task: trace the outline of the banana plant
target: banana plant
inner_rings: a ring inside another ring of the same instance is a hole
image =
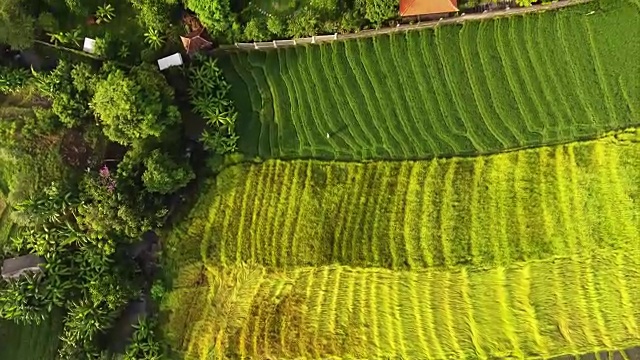
[[[144,34],[145,38],[145,41],[151,48],[155,50],[159,49],[163,46],[165,42],[165,37],[160,34],[159,30],[155,29],[150,29]]]
[[[102,6],[98,6],[98,8],[95,15],[96,17],[96,23],[100,24],[103,23],[109,23],[115,16],[115,8],[110,4],[106,4]]]

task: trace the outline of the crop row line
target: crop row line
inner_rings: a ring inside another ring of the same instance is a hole
[[[640,290],[640,274],[632,270],[639,263],[638,254],[606,251],[594,256],[539,261],[520,266],[478,271],[469,270],[400,272],[377,269],[354,269],[338,266],[298,269],[289,276],[268,275],[258,291],[264,295],[254,297],[256,302],[244,325],[235,327],[241,334],[235,341],[250,342],[250,346],[239,344],[244,356],[255,357],[328,357],[332,356],[434,358],[476,356],[485,357],[517,356],[552,356],[626,346],[639,338],[637,322],[640,318],[635,307]],[[193,330],[190,335],[199,337],[191,343],[190,350],[206,354],[206,342],[211,340],[206,334],[220,337],[214,325],[202,333]],[[211,312],[205,312],[199,324],[216,318]],[[295,345],[283,341],[283,337],[298,335]],[[209,344],[209,351],[224,344]]]
[[[223,262],[247,262],[277,266],[337,263],[396,268],[419,268],[427,266],[451,266],[464,263],[479,266],[592,251],[598,243],[613,248],[634,247],[637,232],[633,226],[637,218],[634,192],[630,192],[637,172],[621,163],[619,159],[637,156],[637,146],[620,147],[605,140],[582,146],[576,145],[547,148],[489,157],[418,162],[357,164],[304,161],[285,162],[271,161],[261,165],[247,165],[235,175],[240,181],[236,187],[214,196],[213,205],[208,205],[203,249],[213,249]],[[211,241],[219,242],[219,246],[208,246]]]

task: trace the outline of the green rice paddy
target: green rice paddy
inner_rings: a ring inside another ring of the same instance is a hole
[[[640,42],[628,40],[640,38],[640,15],[635,2],[601,0],[552,12],[438,27],[434,30],[415,31],[333,43],[320,46],[301,46],[270,51],[236,52],[220,60],[226,75],[233,86],[235,101],[240,112],[241,151],[265,158],[289,158],[306,157],[348,160],[371,159],[420,159],[453,155],[494,153],[507,149],[559,143],[598,136],[607,131],[637,124],[640,113]]]
[[[601,140],[480,157],[443,159],[428,161],[349,163],[271,160],[259,165],[244,165],[231,168],[219,175],[216,183],[203,193],[190,218],[171,234],[171,243],[187,245],[195,259],[200,256],[220,264],[249,263],[280,267],[324,265],[336,263],[353,266],[409,269],[439,266],[471,265],[480,267],[559,256],[590,253],[599,249],[635,249],[639,242],[637,225],[640,219],[640,144],[622,141],[615,137],[608,137]]]
[[[20,325],[4,320],[0,321],[0,359],[13,360],[40,360],[53,359],[57,358],[58,352],[59,335],[62,329],[62,321],[60,312],[54,311],[41,325]]]

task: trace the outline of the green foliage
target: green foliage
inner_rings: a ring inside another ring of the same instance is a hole
[[[15,210],[12,214],[12,219],[22,226],[36,227],[45,223],[57,223],[62,222],[70,217],[73,213],[73,211],[78,204],[78,199],[70,192],[62,192],[56,184],[52,184],[51,186],[47,187],[41,192],[32,195],[28,198],[20,202],[15,205]]]
[[[63,343],[63,348],[62,352],[68,351],[65,347],[71,348],[80,347],[85,343],[91,342],[99,333],[104,331],[112,325],[117,313],[110,309],[102,302],[96,303],[86,300],[70,301],[67,307],[64,330],[61,339]]]
[[[30,74],[27,70],[20,68],[14,68],[10,67],[0,66],[0,93],[11,94],[20,91],[30,78]]]
[[[238,138],[235,132],[235,125],[237,114],[232,102],[228,97],[231,86],[224,78],[222,72],[218,67],[216,59],[210,58],[200,58],[189,70],[189,79],[190,83],[189,92],[191,103],[195,112],[203,117],[207,122],[208,127],[202,135],[201,141],[207,149],[213,150],[220,154],[231,152],[235,151]]]
[[[176,0],[128,0],[136,11],[138,20],[140,24],[143,28],[151,29],[161,31],[165,29],[169,24],[170,17],[172,10],[172,5],[176,4]]]
[[[305,8],[300,10],[289,20],[288,25],[288,35],[292,37],[301,37],[315,35],[320,24],[319,21],[318,15],[313,9],[309,8]]]
[[[50,41],[51,42],[57,45],[60,44],[69,46],[73,46],[80,47],[80,42],[82,38],[82,30],[79,28],[77,28],[67,32],[49,33]]]
[[[109,23],[115,16],[115,8],[110,4],[106,4],[102,6],[99,6],[96,12],[96,21],[98,24],[105,23]]]
[[[89,13],[88,4],[89,2],[85,0],[64,0],[64,1],[69,12],[73,14],[86,16],[90,14]]]
[[[119,69],[107,71],[107,75],[97,83],[95,94],[91,102],[91,106],[102,124],[105,135],[111,140],[125,145],[151,137],[159,137],[169,127],[176,124],[180,121],[180,115],[178,109],[172,103],[174,94],[164,78],[154,66],[143,64],[132,69],[128,74]]]
[[[154,213],[150,214],[146,207],[151,207],[154,203],[149,203],[149,199],[145,198],[143,194],[128,193],[118,187],[123,187],[125,181],[115,176],[105,167],[97,174],[87,173],[80,184],[82,204],[78,208],[78,224],[94,237],[102,237],[107,238],[114,237],[122,239],[137,239],[146,231],[150,230],[157,226],[161,218]]]
[[[145,43],[147,43],[152,49],[157,50],[161,48],[164,44],[166,40],[165,39],[164,35],[161,34],[160,30],[159,30],[151,28],[144,34],[145,38]]]
[[[355,6],[362,12],[367,20],[374,24],[380,26],[386,21],[398,17],[398,2],[393,0],[356,0]]]
[[[186,8],[196,13],[199,19],[212,35],[227,37],[231,32],[233,25],[236,21],[235,16],[231,11],[229,0],[185,0],[184,4]]]
[[[266,25],[269,32],[277,36],[284,36],[286,32],[286,25],[284,21],[279,17],[275,16],[272,16],[267,19]]]
[[[145,171],[142,177],[145,187],[151,192],[156,192],[162,194],[167,194],[172,193],[182,188],[195,178],[193,171],[187,163],[181,164],[176,163],[168,154],[159,150],[155,150],[145,159]]]
[[[329,13],[333,13],[337,10],[339,5],[338,0],[310,0],[309,3],[312,8],[319,12]]]
[[[48,33],[55,33],[59,31],[60,24],[58,20],[52,13],[48,12],[43,12],[37,17],[36,24],[38,28],[43,30]]]
[[[267,24],[263,20],[254,18],[247,23],[245,27],[244,33],[244,37],[248,40],[261,41],[265,40],[269,38],[269,32],[267,28]]]
[[[22,0],[2,0],[0,3],[0,43],[7,44],[13,48],[18,49],[24,49],[30,47],[35,37],[35,19],[25,10],[26,1]]]
[[[12,320],[18,323],[27,324],[37,324],[41,322],[46,318],[46,314],[51,310],[52,303],[50,298],[43,283],[43,277],[36,275],[27,275],[15,280],[5,282],[0,290],[0,318]]]
[[[150,290],[150,295],[153,300],[159,303],[164,297],[166,295],[166,291],[167,291],[162,281],[163,280],[157,279],[153,284]]]
[[[533,0],[516,0],[516,4],[519,6],[528,7],[532,5]]]
[[[36,87],[40,92],[52,102],[52,110],[59,118],[60,122],[71,128],[79,125],[90,116],[89,100],[93,92],[94,73],[89,65],[82,63],[72,65],[66,61],[60,61],[58,65],[52,72],[48,73],[43,72],[39,73],[33,71]]]
[[[126,349],[122,360],[158,360],[163,359],[161,343],[157,340],[155,332],[156,325],[155,321],[151,320],[147,317],[139,318],[138,324],[134,326],[135,330],[130,343]]]

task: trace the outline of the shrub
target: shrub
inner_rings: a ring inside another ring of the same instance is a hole
[[[143,28],[158,30],[166,28],[169,24],[170,15],[172,10],[172,5],[176,4],[176,0],[128,0],[136,11],[138,21]]]
[[[207,129],[202,133],[201,141],[206,149],[215,151],[220,154],[236,151],[238,137],[235,132],[235,124],[237,117],[237,113],[232,102],[228,97],[230,86],[224,78],[222,72],[218,67],[215,59],[209,58],[200,58],[189,70],[189,77],[190,85],[189,92],[191,103],[195,112],[203,117],[207,122]]]
[[[533,0],[516,0],[516,4],[519,6],[526,7],[528,7],[532,5]]]
[[[304,8],[299,11],[293,16],[289,22],[288,27],[288,35],[292,37],[301,37],[314,35],[316,31],[319,24],[318,18],[316,14],[313,10],[308,8]]]
[[[59,31],[59,24],[57,18],[52,14],[48,12],[42,12],[38,17],[36,22],[38,27],[46,32],[53,33]]]
[[[230,31],[234,22],[236,21],[235,16],[231,11],[229,0],[185,0],[184,3],[186,8],[195,12],[200,20],[213,35],[222,36],[230,37]]]
[[[379,26],[384,22],[390,19],[396,18],[398,15],[398,2],[391,0],[356,0],[355,7],[364,14],[365,18],[370,21],[370,22]]]
[[[158,280],[154,281],[154,282],[150,290],[150,294],[152,298],[153,299],[157,302],[160,302],[164,297],[166,293],[166,289],[162,281],[158,279]]]
[[[163,358],[162,353],[162,347],[155,334],[156,322],[144,317],[139,319],[138,324],[134,326],[135,330],[130,343],[126,350],[122,360],[159,360]]]
[[[87,118],[90,114],[88,103],[91,95],[88,86],[81,89],[76,88],[76,83],[82,86],[91,82],[94,75],[89,66],[79,64],[72,66],[67,61],[61,61],[57,67],[51,73],[39,73],[33,72],[37,89],[52,102],[52,110],[59,118],[61,123],[65,124],[69,128],[80,125],[83,119]]]
[[[246,24],[244,32],[244,36],[247,40],[260,41],[265,40],[269,38],[269,32],[265,23],[257,18],[253,18]]]
[[[158,150],[154,150],[145,161],[146,169],[142,177],[144,184],[148,191],[164,194],[172,193],[185,186],[192,180],[195,179],[195,174],[188,164],[178,164],[167,154]]]
[[[2,66],[0,69],[0,93],[14,93],[22,89],[23,87],[29,79],[30,75],[28,71],[24,69],[7,67]]]
[[[109,23],[115,16],[115,8],[110,4],[106,4],[103,6],[98,6],[98,8],[95,15],[97,20],[95,21],[99,24],[104,23]]]
[[[23,7],[27,4],[27,0],[2,0],[0,3],[0,43],[7,44],[13,48],[18,49],[24,49],[31,46],[35,37],[35,19]]]
[[[268,31],[277,36],[282,36],[286,35],[286,25],[284,21],[280,18],[276,16],[270,16],[267,21],[266,24]]]

